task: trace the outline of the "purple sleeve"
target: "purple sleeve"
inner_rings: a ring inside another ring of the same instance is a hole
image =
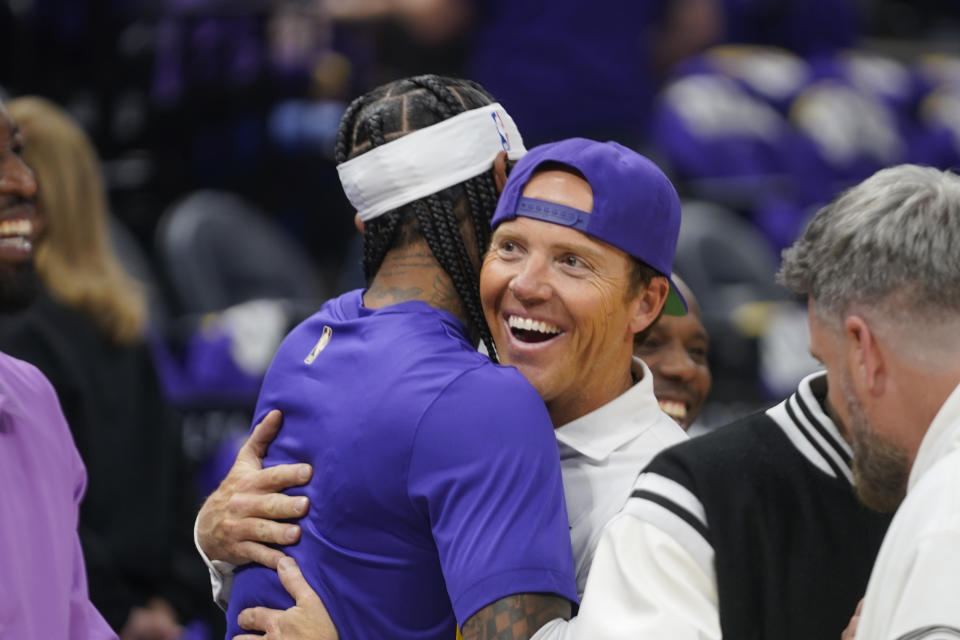
[[[447,588],[458,621],[462,626],[470,616],[498,599],[517,593],[555,593],[576,603],[576,589],[557,445],[547,411],[537,393],[516,370],[483,366],[456,379],[424,414],[414,443],[408,480],[409,495],[415,506],[429,518]]]
[[[47,613],[55,619],[52,626],[62,629],[64,624],[68,630],[70,640],[116,640],[117,636],[90,600],[83,553],[77,528],[80,507],[87,485],[87,473],[52,386],[39,370],[30,367],[25,373],[32,378],[32,390],[37,394],[32,400],[32,407],[36,415],[36,423],[43,426],[42,436],[39,430],[30,435],[34,438],[43,437],[41,448],[46,451],[57,468],[55,473],[38,476],[34,481],[44,486],[39,490],[48,495],[56,494],[48,503],[56,506],[44,512],[47,525],[56,531],[49,532],[62,548],[47,553],[48,564],[37,569],[50,592],[60,594],[61,606],[65,604],[62,599],[69,589],[69,604],[66,610],[58,606]],[[66,621],[58,616],[66,614]]]
[[[0,353],[0,484],[5,488],[0,494],[0,636],[81,640],[115,639],[116,635],[89,602],[83,556],[77,532],[78,513],[86,482],[86,473],[52,386],[38,368]]]

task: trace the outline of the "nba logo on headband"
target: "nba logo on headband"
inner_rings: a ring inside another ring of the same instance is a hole
[[[521,135],[509,114],[498,102],[458,114],[438,123],[405,135],[339,164],[337,168],[344,191],[362,221],[368,221],[397,208],[490,170],[497,155],[506,151],[509,159],[516,162],[526,152]],[[491,117],[497,136],[491,135]]]
[[[508,134],[502,118],[499,111],[494,111],[491,115],[495,125],[498,134],[500,138],[501,145],[504,151],[509,151],[511,147]]]

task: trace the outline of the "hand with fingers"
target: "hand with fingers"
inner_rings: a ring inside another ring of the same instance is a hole
[[[288,464],[263,468],[263,461],[269,445],[275,438],[282,424],[281,412],[273,410],[258,423],[240,450],[234,464],[217,489],[207,498],[198,515],[196,524],[197,540],[202,551],[212,560],[221,560],[236,565],[256,562],[274,569],[284,553],[268,544],[292,544],[299,539],[301,528],[297,525],[278,521],[301,517],[308,511],[309,499],[302,496],[289,496],[279,492],[285,489],[306,484],[313,471],[308,464]]]
[[[277,610],[264,607],[256,607],[245,609],[238,615],[238,625],[248,631],[262,632],[266,635],[252,634],[235,635],[234,640],[249,640],[266,638],[270,640],[338,640],[338,633],[322,601],[307,582],[293,558],[284,557],[279,561],[277,571],[282,584],[295,601],[295,606],[285,610]]]

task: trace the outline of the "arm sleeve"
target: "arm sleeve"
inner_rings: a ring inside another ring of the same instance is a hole
[[[956,595],[960,592],[960,528],[928,533],[920,539],[892,614],[890,628],[883,631],[884,639],[933,639],[960,638],[960,609]]]
[[[544,627],[534,636],[534,640],[566,640],[579,639],[602,640],[645,638],[669,638],[673,640],[717,640],[721,639],[715,582],[687,550],[669,534],[631,514],[622,513],[609,522],[603,532],[585,589],[583,601],[577,617],[568,622],[554,621]]]
[[[423,415],[413,446],[407,487],[414,506],[429,518],[447,588],[458,621],[461,625],[474,613],[498,599],[517,593],[553,593],[576,602],[573,563],[557,446],[548,415],[541,399],[520,374],[513,369],[484,367],[456,378]]]
[[[207,568],[210,576],[211,589],[214,602],[225,612],[228,608],[229,598],[233,584],[235,565],[225,561],[211,560],[203,551],[200,546],[197,535],[197,519],[194,523],[194,542],[196,549]]]

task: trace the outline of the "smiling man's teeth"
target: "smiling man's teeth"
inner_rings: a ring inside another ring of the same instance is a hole
[[[21,236],[22,237],[28,237],[32,234],[33,226],[32,221],[24,219],[13,219],[0,222],[0,238],[13,237]]]
[[[508,319],[508,326],[514,329],[520,329],[529,331],[533,331],[545,334],[558,334],[561,332],[559,328],[551,324],[545,322],[517,316],[510,316]]]
[[[31,251],[33,246],[29,239],[19,236],[5,237],[0,235],[0,247],[8,247],[20,250]]]
[[[683,403],[669,400],[659,400],[659,406],[663,411],[676,420],[681,421],[686,417],[687,411],[686,407]]]

